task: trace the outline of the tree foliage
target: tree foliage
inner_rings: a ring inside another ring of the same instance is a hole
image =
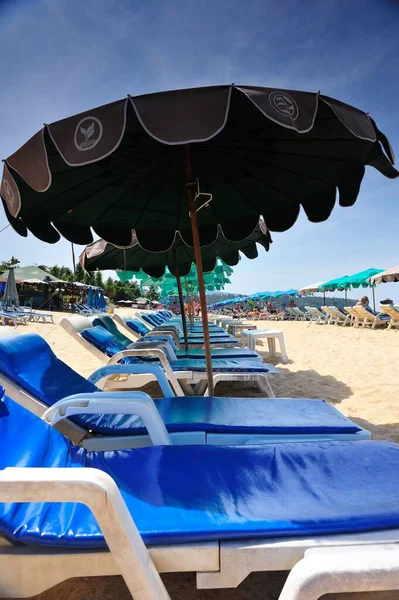
[[[19,260],[13,256],[12,256],[10,260],[8,261],[1,261],[0,264],[0,272],[4,272],[16,267],[20,264]]]

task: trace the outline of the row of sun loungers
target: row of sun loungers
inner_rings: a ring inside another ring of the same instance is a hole
[[[291,320],[297,320],[308,321],[319,324],[332,324],[346,326],[350,326],[375,329],[378,325],[389,328],[399,327],[399,310],[390,305],[380,305],[380,314],[374,315],[365,308],[361,306],[346,307],[342,310],[335,306],[323,306],[320,308],[307,306],[303,312],[299,307],[287,308],[286,312],[289,316]]]
[[[203,339],[201,322],[190,327],[191,348],[185,349],[180,321],[166,311],[152,315],[143,313],[136,318],[76,317],[64,321],[64,328],[105,363],[87,380],[58,359],[44,339],[36,334],[20,335],[13,328],[0,328],[0,430],[3,445],[0,460],[1,597],[33,596],[70,577],[122,574],[133,598],[140,600],[168,600],[169,596],[158,573],[196,571],[198,589],[236,587],[253,571],[291,570],[279,600],[315,600],[325,594],[399,589],[399,447],[391,442],[370,441],[370,434],[321,400],[278,398],[220,398],[178,395],[169,376],[177,370],[202,374]],[[223,330],[215,325],[211,329],[216,374],[233,361],[233,374],[252,365],[264,365],[254,351],[236,347]],[[156,400],[135,390],[149,374],[158,381],[163,397]],[[109,392],[106,385],[123,376],[129,380],[130,391]]]

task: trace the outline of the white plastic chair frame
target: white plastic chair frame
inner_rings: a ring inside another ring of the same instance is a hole
[[[8,468],[0,472],[0,502],[78,502],[87,505],[95,517],[101,529],[109,551],[68,551],[56,549],[15,547],[3,541],[0,560],[3,568],[0,584],[0,594],[4,597],[17,598],[39,593],[68,578],[80,576],[121,574],[134,600],[171,600],[158,573],[162,572],[197,571],[197,588],[203,589],[237,587],[251,572],[262,571],[291,570],[278,600],[318,600],[323,594],[332,593],[399,590],[399,530],[381,531],[362,534],[323,536],[308,538],[283,538],[211,542],[206,544],[180,544],[146,547],[115,483],[109,475],[96,469],[40,468]]]

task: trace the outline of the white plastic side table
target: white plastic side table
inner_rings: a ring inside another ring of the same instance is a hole
[[[252,350],[255,350],[256,344],[257,339],[267,339],[268,344],[269,352],[271,356],[276,356],[276,344],[275,340],[278,339],[279,342],[283,365],[288,363],[288,357],[286,351],[283,332],[278,330],[270,329],[265,329],[263,330],[242,330],[241,335],[247,339],[247,347]]]

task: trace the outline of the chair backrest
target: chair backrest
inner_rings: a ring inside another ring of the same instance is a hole
[[[352,308],[354,308],[355,313],[357,313],[363,320],[368,319],[366,320],[371,321],[375,319],[375,315],[367,310],[362,306],[358,305]]]
[[[337,317],[343,319],[345,319],[346,315],[342,310],[335,306],[328,306],[329,310]]]
[[[108,331],[113,334],[118,341],[125,347],[123,348],[128,348],[133,342],[129,338],[119,331],[118,327],[117,327],[115,322],[109,316],[105,315],[100,315],[94,318],[92,322],[93,326],[99,326],[104,327]]]
[[[136,319],[130,319],[126,321],[127,326],[130,328],[136,333],[140,336],[145,336],[150,330],[146,326]]]
[[[105,354],[92,344],[87,341],[81,334],[82,330],[92,328],[92,321],[94,317],[76,316],[71,317],[65,317],[61,319],[60,326],[80,344],[83,346],[97,358],[103,362],[108,362]]]
[[[39,334],[25,334],[18,336],[0,339],[0,373],[48,406],[52,405],[60,399],[73,394],[99,391],[98,388],[72,369],[55,355],[48,343]]]
[[[82,330],[81,333],[82,338],[92,345],[108,357],[112,357],[119,352],[127,349],[115,336],[102,326],[92,326],[92,327]],[[134,360],[132,360],[129,359],[129,362],[138,362]]]
[[[390,305],[380,305],[380,311],[385,313],[389,315],[392,319],[398,321],[399,319],[399,312],[394,306]]]

